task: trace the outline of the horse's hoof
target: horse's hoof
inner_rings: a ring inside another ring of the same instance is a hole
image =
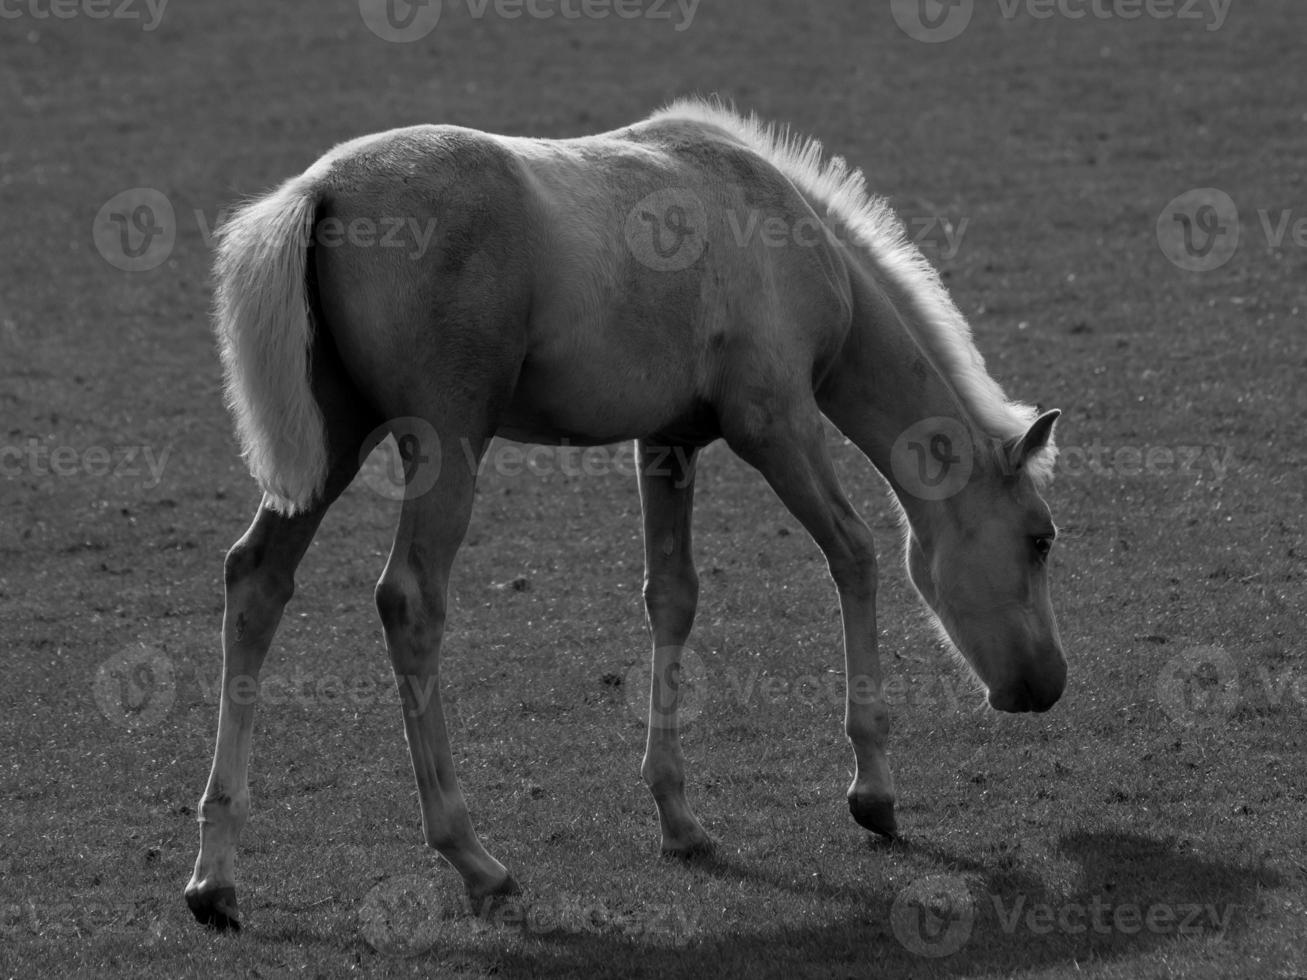
[[[481,889],[473,890],[469,885],[468,894],[473,914],[484,917],[492,913],[506,904],[509,899],[521,893],[521,887],[512,874],[506,872],[505,876],[498,884],[487,889]]]
[[[239,932],[241,928],[237,905],[236,891],[234,886],[223,886],[210,889],[197,888],[193,890],[188,889],[185,895],[187,904],[197,921],[201,924],[220,932],[228,931]]]
[[[848,798],[848,803],[851,814],[857,823],[864,828],[890,840],[898,839],[898,831],[892,799],[873,799],[861,798],[851,794]]]
[[[717,853],[717,844],[710,838],[705,835],[688,843],[671,843],[664,841],[660,851],[662,859],[675,859],[688,862],[707,861],[714,859]]]

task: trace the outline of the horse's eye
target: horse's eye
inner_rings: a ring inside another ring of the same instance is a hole
[[[1042,561],[1046,559],[1051,549],[1053,541],[1053,537],[1046,535],[1039,535],[1031,538],[1032,547],[1038,559]]]

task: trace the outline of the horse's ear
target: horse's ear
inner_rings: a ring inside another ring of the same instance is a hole
[[[1033,455],[1044,449],[1051,441],[1054,425],[1061,414],[1060,410],[1054,409],[1040,415],[1030,426],[1024,434],[1009,445],[1010,460],[1015,467],[1020,467]]]

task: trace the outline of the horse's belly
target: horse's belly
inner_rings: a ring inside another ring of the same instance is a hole
[[[501,435],[518,441],[551,444],[599,445],[657,434],[687,441],[708,441],[715,437],[713,413],[695,391],[694,373],[682,358],[647,360],[629,356],[606,357],[602,351],[581,351],[571,358],[527,359],[499,429]]]

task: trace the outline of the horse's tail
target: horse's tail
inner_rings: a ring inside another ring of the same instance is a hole
[[[307,508],[324,487],[327,471],[324,420],[310,386],[309,350],[313,335],[306,275],[308,247],[321,192],[312,177],[303,174],[237,211],[219,231],[216,264],[216,327],[225,373],[226,402],[234,418],[242,450],[250,471],[276,510],[290,515]]]

